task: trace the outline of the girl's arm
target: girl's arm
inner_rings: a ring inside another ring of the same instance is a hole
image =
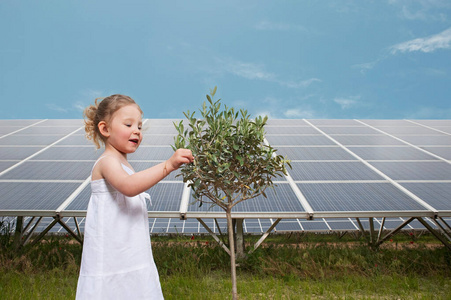
[[[142,171],[130,175],[122,168],[121,163],[117,158],[110,156],[103,158],[99,163],[100,172],[103,178],[108,181],[108,183],[125,196],[132,197],[137,195],[147,190],[156,184],[168,175],[168,174],[177,169],[182,165],[187,163],[191,163],[194,159],[190,150],[186,149],[178,149],[172,156],[171,158],[164,162]]]

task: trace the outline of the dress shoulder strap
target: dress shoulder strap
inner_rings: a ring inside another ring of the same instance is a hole
[[[97,159],[92,168],[91,171],[92,172],[97,163],[102,159],[108,156],[109,155],[105,155],[101,156]]]

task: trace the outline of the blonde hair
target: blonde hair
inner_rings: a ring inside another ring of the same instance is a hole
[[[127,105],[135,104],[138,108],[142,115],[142,111],[140,108],[132,98],[128,96],[117,94],[103,98],[96,98],[94,105],[90,105],[85,109],[83,113],[85,126],[86,138],[92,141],[95,145],[96,149],[100,149],[101,144],[105,144],[105,137],[101,134],[99,130],[98,125],[101,121],[109,122],[113,114],[118,110],[123,107]]]

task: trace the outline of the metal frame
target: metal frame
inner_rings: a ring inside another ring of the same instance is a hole
[[[402,180],[394,180],[373,166],[366,160],[360,157],[346,146],[337,141],[333,136],[326,133],[308,120],[303,120],[303,124],[315,130],[320,135],[332,141],[332,146],[341,148],[353,157],[381,176],[384,180],[371,180],[366,182],[386,182],[392,185],[422,206],[425,210],[411,211],[404,210],[390,211],[315,211],[297,185],[300,181],[294,181],[289,173],[282,182],[288,183],[304,210],[300,211],[272,212],[242,212],[236,211],[231,214],[233,219],[261,219],[276,220],[263,234],[259,242],[254,245],[255,250],[272,231],[276,231],[276,227],[281,220],[288,219],[308,220],[336,218],[355,218],[361,233],[368,237],[370,245],[377,247],[389,237],[403,229],[411,222],[416,219],[448,248],[451,240],[451,227],[444,219],[444,217],[451,217],[451,209],[445,210],[438,210],[401,185]],[[31,243],[36,243],[58,223],[78,241],[82,243],[82,235],[77,218],[86,216],[86,210],[70,210],[66,209],[90,182],[89,177],[84,180],[79,180],[80,184],[57,208],[50,210],[0,210],[0,216],[8,216],[21,218],[25,217],[32,217],[24,229],[17,228],[17,233],[24,236],[21,245],[28,243],[37,230],[38,226],[44,217],[50,217],[54,220]],[[179,218],[183,220],[196,219],[207,231],[218,239],[218,243],[225,245],[207,225],[203,219],[215,219],[217,228],[217,219],[226,219],[225,212],[189,212],[189,204],[190,190],[187,183],[185,183],[178,211],[148,211],[149,218]],[[80,131],[83,127],[79,128],[60,138],[48,145],[43,146],[40,150],[0,172],[0,182],[9,182],[15,180],[2,180],[1,176],[27,161],[31,160],[39,154]],[[446,159],[362,121],[353,120],[361,125],[375,130],[381,134],[395,139],[406,146],[412,147],[429,155],[440,161],[451,164],[451,160]],[[383,237],[385,219],[392,217],[403,217],[408,219]],[[19,132],[24,129],[41,124],[47,120],[40,120],[13,132],[0,136],[1,139]],[[73,218],[75,223],[75,229],[71,229],[62,219],[68,217]],[[410,120],[410,122],[436,131],[447,135],[451,134]],[[370,230],[365,230],[360,220],[362,218],[368,218]],[[378,232],[375,228],[374,218],[382,218],[382,222]],[[432,220],[431,224],[427,222],[425,218]],[[451,182],[451,180],[443,180],[439,182]],[[436,229],[430,225],[436,225]]]

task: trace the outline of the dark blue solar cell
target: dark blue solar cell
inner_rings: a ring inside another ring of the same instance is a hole
[[[392,179],[397,180],[451,180],[451,164],[441,161],[432,161],[430,162],[371,162],[369,163],[379,170]]]
[[[374,212],[381,211],[425,211],[426,209],[390,183],[299,183],[298,186],[305,197],[312,207],[314,211],[333,211],[331,212],[348,211],[370,211]]]

